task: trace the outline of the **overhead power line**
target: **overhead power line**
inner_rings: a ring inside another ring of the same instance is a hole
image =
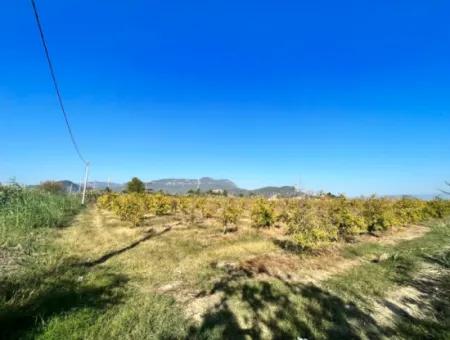
[[[31,0],[31,2],[36,20],[37,25],[40,35],[48,65],[53,83],[56,93],[61,111],[62,111],[67,129],[70,136],[71,141],[76,152],[81,161],[88,167],[89,163],[83,156],[79,148],[73,133],[63,102],[61,93],[59,88],[54,69],[50,56],[46,41],[35,1]]]

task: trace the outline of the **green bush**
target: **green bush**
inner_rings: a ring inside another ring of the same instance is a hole
[[[139,225],[142,221],[144,217],[145,213],[145,206],[142,194],[133,193],[131,194],[124,194],[119,196],[113,201],[112,206],[112,210],[118,215],[120,219],[131,222],[135,226]]]
[[[400,224],[404,225],[412,223],[416,223],[423,220],[427,217],[425,210],[427,202],[412,198],[404,197],[402,199],[398,200],[394,203],[394,208],[397,219]]]
[[[373,232],[386,230],[390,227],[400,223],[400,221],[395,214],[393,201],[391,200],[372,197],[365,201],[364,212],[363,212],[368,228],[368,232]]]
[[[149,211],[158,216],[170,214],[173,210],[173,200],[170,200],[170,198],[160,193],[158,193],[154,195],[146,195],[147,203],[147,207]]]
[[[104,209],[111,210],[115,201],[118,197],[119,196],[118,194],[110,193],[105,193],[97,198],[97,204],[99,208]]]
[[[220,220],[222,225],[224,229],[224,233],[226,233],[228,225],[232,224],[236,225],[238,221],[240,214],[240,210],[236,204],[236,203],[232,201],[228,201],[224,207],[223,206],[222,211],[220,215]]]
[[[267,201],[263,199],[257,199],[254,203],[251,213],[252,226],[259,228],[262,227],[269,227],[273,224],[274,220],[274,211],[272,205]]]
[[[291,201],[287,199],[281,199],[275,208],[275,221],[278,222],[287,223],[289,219],[289,210],[291,205]]]
[[[450,215],[450,202],[449,200],[445,200],[438,198],[433,199],[435,200],[428,201],[426,206],[424,210],[424,214],[429,217],[434,218],[442,218],[447,216]]]
[[[337,225],[333,223],[330,206],[327,201],[315,200],[302,200],[292,211],[288,224],[288,232],[296,243],[303,249],[314,249],[322,247],[332,241],[337,240],[339,231]]]
[[[339,231],[339,235],[342,237],[357,235],[368,231],[368,226],[365,219],[362,215],[363,204],[361,200],[349,200],[344,197],[341,197],[334,200],[335,205],[332,214],[333,223],[336,224]]]

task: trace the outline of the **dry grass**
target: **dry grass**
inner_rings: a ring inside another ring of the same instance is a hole
[[[273,277],[291,282],[319,284],[322,280],[360,264],[360,259],[346,258],[342,255],[343,244],[337,244],[329,250],[315,256],[301,255],[280,249],[273,240],[283,238],[282,228],[265,231],[259,231],[251,228],[248,220],[241,220],[239,227],[235,232],[224,234],[221,226],[212,219],[191,225],[182,222],[175,217],[166,216],[160,217],[148,216],[143,226],[133,227],[119,219],[109,212],[93,207],[82,212],[71,227],[60,231],[59,243],[71,254],[87,262],[95,260],[106,254],[125,247],[146,235],[150,230],[158,232],[170,226],[170,231],[142,242],[130,249],[107,259],[107,265],[120,269],[121,273],[130,278],[129,284],[144,293],[155,292],[169,295],[185,306],[186,314],[198,320],[202,314],[220,300],[220,294],[201,296],[203,292],[208,292],[231,268],[236,271],[242,271],[255,278]],[[405,228],[377,237],[367,235],[360,238],[366,243],[374,242],[391,244],[423,235],[427,229],[417,226],[413,228]]]
[[[17,323],[8,322],[10,332],[18,330],[23,319],[14,315],[25,315],[29,321],[26,332],[46,338],[116,339],[127,337],[134,339],[157,338],[219,339],[270,338],[379,338],[391,331],[398,315],[373,304],[378,300],[407,312],[419,320],[422,316],[410,304],[426,298],[409,288],[402,288],[403,283],[410,281],[418,263],[430,258],[448,265],[448,255],[437,256],[448,242],[448,222],[433,222],[430,229],[419,226],[396,229],[377,236],[365,235],[356,239],[354,244],[336,243],[325,250],[301,254],[280,246],[285,239],[284,228],[253,229],[248,219],[241,219],[234,231],[224,234],[222,226],[214,219],[198,220],[191,224],[176,216],[147,216],[142,226],[134,227],[111,214],[91,206],[80,214],[71,226],[55,231],[57,247],[45,267],[38,268],[12,282],[9,289],[13,294],[2,314]],[[441,320],[440,316],[421,326],[425,335]],[[17,287],[23,287],[23,303],[17,304]],[[414,335],[415,330],[407,328],[406,319],[403,330]],[[383,261],[371,261],[381,255],[386,255]],[[436,310],[434,302],[430,300],[427,307]],[[44,320],[36,324],[36,316]]]
[[[215,275],[221,273],[210,266],[215,261],[237,261],[261,254],[278,250],[270,239],[264,238],[252,229],[244,227],[233,233],[223,234],[221,226],[215,224],[210,221],[206,224],[186,225],[172,218],[151,217],[143,226],[135,228],[117,219],[114,215],[96,208],[91,208],[82,213],[71,227],[60,231],[60,244],[71,253],[86,261],[92,261],[104,254],[124,247],[145,235],[150,229],[159,231],[167,227],[171,227],[169,232],[143,242],[137,246],[108,260],[108,265],[116,266],[136,283],[142,290],[155,289],[178,282],[182,282],[179,288],[191,288],[195,290],[199,287],[206,288],[208,283]]]

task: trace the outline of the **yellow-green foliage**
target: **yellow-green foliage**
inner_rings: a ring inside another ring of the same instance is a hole
[[[345,239],[350,236],[368,232],[382,231],[394,226],[406,225],[419,222],[429,218],[440,218],[450,215],[450,201],[437,199],[430,201],[424,201],[412,198],[393,199],[372,197],[367,199],[348,199],[342,196],[338,197],[305,198],[301,199],[282,199],[271,201],[261,198],[242,198],[207,196],[170,196],[162,194],[140,194],[136,193],[122,194],[107,193],[99,197],[97,203],[100,208],[111,210],[124,220],[129,221],[134,225],[140,224],[145,215],[158,215],[181,214],[187,223],[192,224],[199,219],[213,218],[222,224],[226,231],[226,225],[237,224],[240,216],[251,219],[251,225],[258,228],[271,227],[276,220],[287,226],[287,232],[301,248],[310,249],[321,247],[340,238]]]
[[[414,223],[418,222],[427,218],[425,209],[427,205],[427,202],[411,198],[402,198],[394,203],[394,209],[399,223],[404,225],[405,224]]]
[[[221,205],[221,201],[220,198],[219,198],[212,197],[208,199],[204,198],[203,199],[199,205],[199,207],[201,214],[203,218],[213,218],[218,216],[218,209],[219,211]]]
[[[396,214],[394,210],[394,201],[389,199],[380,199],[373,197],[365,201],[364,214],[369,232],[385,230],[394,225],[400,224],[400,220]]]
[[[450,200],[435,199],[431,201],[428,201],[426,206],[425,209],[425,215],[426,215],[433,218],[442,218],[446,216],[450,215]]]
[[[344,197],[340,197],[332,201],[334,204],[332,214],[333,223],[337,225],[340,236],[344,237],[349,236],[360,234],[366,232],[368,229],[367,220],[362,216],[361,212],[363,208],[363,202],[360,200],[349,200]]]
[[[99,208],[104,209],[111,210],[113,202],[117,199],[118,195],[116,194],[110,193],[106,193],[108,194],[104,194],[97,198],[97,204]]]
[[[291,204],[290,203],[291,201],[287,199],[283,199],[278,202],[277,203],[274,209],[275,215],[275,219],[277,222],[281,222],[286,223],[289,221],[289,212]]]
[[[151,211],[156,215],[168,215],[173,210],[172,205],[173,201],[168,197],[159,193],[150,197],[153,197],[153,202]]]
[[[226,202],[224,207],[222,208],[220,216],[220,220],[224,228],[224,232],[226,232],[227,226],[231,224],[237,225],[238,220],[241,212],[239,206],[232,200],[228,200],[230,201]]]
[[[429,218],[439,218],[450,215],[450,201],[441,200],[425,201],[412,198],[403,198],[398,200],[372,197],[368,199],[347,199],[343,197],[336,198],[308,199],[300,200],[294,208],[289,208],[288,217],[288,232],[300,247],[312,249],[321,247],[336,239],[367,232],[383,231],[393,226],[406,225],[419,222]]]
[[[321,247],[337,239],[339,230],[337,224],[333,223],[333,219],[331,213],[332,206],[328,203],[328,200],[304,200],[299,202],[294,208],[288,222],[288,231],[294,240],[301,248],[312,249]]]
[[[143,219],[146,211],[145,206],[145,202],[143,194],[132,193],[130,194],[125,194],[117,196],[113,201],[111,205],[112,207],[112,211],[118,215],[122,220],[131,222],[136,227]]]
[[[269,227],[273,224],[274,220],[274,210],[270,202],[266,200],[262,199],[257,199],[254,203],[252,208],[251,215],[252,225],[257,228],[264,227]]]
[[[195,222],[197,215],[197,205],[198,205],[197,201],[195,197],[184,197],[180,199],[180,203],[179,206],[182,214],[189,224],[193,224]]]

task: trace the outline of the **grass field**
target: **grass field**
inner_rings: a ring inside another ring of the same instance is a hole
[[[82,211],[70,223],[61,223],[59,228],[33,228],[33,238],[39,240],[39,244],[23,252],[12,239],[2,246],[2,264],[0,315],[1,338],[74,339],[262,339],[389,338],[450,338],[450,219],[440,219],[402,228],[393,228],[376,235],[367,234],[356,237],[352,243],[336,242],[325,249],[313,252],[297,252],[281,246],[281,229],[253,229],[249,220],[242,219],[237,230],[224,234],[222,225],[213,219],[205,219],[191,223],[173,216],[146,216],[140,227],[133,227],[110,212],[92,205]],[[11,265],[8,256],[18,260]],[[71,210],[66,216],[72,216],[76,211]]]

